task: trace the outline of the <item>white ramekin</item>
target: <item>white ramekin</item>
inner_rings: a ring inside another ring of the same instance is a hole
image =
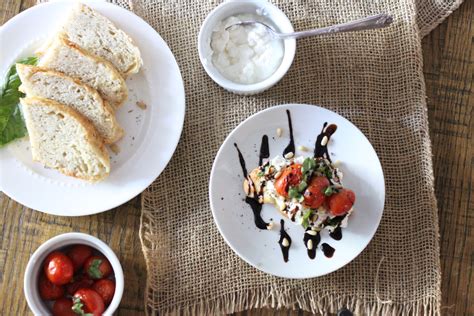
[[[224,77],[215,67],[212,62],[212,50],[210,46],[210,41],[213,30],[216,24],[230,16],[238,14],[247,13],[260,14],[271,21],[276,30],[285,33],[289,33],[294,31],[292,24],[284,13],[274,5],[265,0],[227,0],[212,10],[202,24],[198,38],[198,49],[201,62],[206,72],[218,85],[231,92],[238,94],[247,95],[256,94],[264,91],[275,85],[286,73],[290,67],[293,61],[296,49],[296,39],[288,39],[284,40],[284,55],[281,64],[274,74],[265,80],[254,84],[242,84],[236,83]]]
[[[110,304],[103,315],[112,315],[119,306],[122,296],[124,288],[124,277],[122,267],[116,255],[109,246],[97,238],[87,234],[79,233],[66,233],[54,237],[42,244],[33,254],[30,258],[25,271],[24,280],[24,293],[28,304],[34,315],[51,315],[51,311],[40,297],[38,287],[38,282],[39,276],[42,271],[43,262],[48,254],[55,250],[61,249],[65,247],[77,244],[82,244],[87,245],[95,249],[104,255],[109,261],[113,269],[116,284],[114,296]]]

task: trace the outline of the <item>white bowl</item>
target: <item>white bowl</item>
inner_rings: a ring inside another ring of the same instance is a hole
[[[248,95],[260,93],[268,89],[277,83],[286,73],[290,67],[293,61],[296,49],[296,39],[287,39],[283,41],[284,45],[284,55],[281,64],[271,76],[263,81],[253,84],[242,84],[231,81],[222,75],[216,68],[212,62],[212,50],[210,46],[211,36],[216,24],[229,17],[237,14],[250,13],[262,15],[271,22],[272,25],[278,32],[289,33],[294,31],[292,24],[284,13],[274,5],[265,0],[227,0],[212,10],[202,24],[198,38],[198,49],[201,62],[208,75],[220,86],[229,91],[237,94]]]
[[[116,284],[114,296],[110,304],[103,315],[112,315],[118,307],[120,303],[124,288],[124,279],[122,267],[117,257],[110,247],[100,240],[90,235],[81,233],[66,233],[54,237],[42,244],[32,255],[27,265],[24,277],[24,292],[29,306],[34,315],[50,315],[51,311],[43,299],[39,296],[38,285],[39,274],[42,272],[43,262],[47,255],[53,251],[77,244],[82,244],[87,245],[95,249],[104,255],[109,261],[113,269]]]

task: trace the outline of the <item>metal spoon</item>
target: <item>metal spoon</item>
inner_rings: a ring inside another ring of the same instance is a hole
[[[276,31],[268,25],[259,21],[242,21],[226,28],[226,30],[239,26],[247,26],[259,24],[264,26],[266,29],[273,37],[281,39],[295,38],[301,38],[310,36],[325,35],[336,33],[348,32],[382,28],[386,27],[392,23],[393,19],[389,14],[380,14],[344,23],[317,29],[288,33],[280,33]]]

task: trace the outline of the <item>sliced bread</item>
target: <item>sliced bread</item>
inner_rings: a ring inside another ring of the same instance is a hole
[[[48,167],[56,169],[66,175],[90,181],[97,181],[106,177],[110,171],[110,160],[102,140],[93,126],[90,122],[74,110],[55,101],[36,97],[20,99],[22,109],[29,135],[33,159]]]
[[[21,64],[17,64],[16,69],[22,83],[20,88],[22,92],[26,93],[28,97],[39,97],[53,100],[73,108],[78,112],[91,121],[106,144],[110,144],[119,140],[124,134],[123,130],[119,125],[114,115],[113,108],[106,102],[104,102],[96,90],[84,84],[77,80],[58,72],[39,67]]]
[[[77,3],[72,10],[61,30],[69,40],[77,44],[88,51],[109,61],[125,76],[138,72],[142,64],[142,61],[139,50],[133,43],[130,37],[125,33],[114,25],[110,20],[84,4]]]
[[[39,61],[38,66],[58,71],[77,79],[94,88],[99,92],[102,97],[116,108],[123,104],[127,97],[127,88],[124,79],[116,69],[110,63],[103,59],[92,54],[66,39],[63,35],[59,34],[53,41]]]

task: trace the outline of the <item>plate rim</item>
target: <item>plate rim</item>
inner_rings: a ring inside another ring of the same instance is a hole
[[[161,168],[156,168],[151,181],[146,181],[146,186],[139,186],[124,198],[115,200],[110,200],[110,203],[104,203],[101,207],[93,208],[89,208],[83,207],[80,215],[76,210],[72,215],[69,211],[57,211],[63,208],[51,204],[51,210],[47,209],[39,209],[32,200],[24,201],[16,198],[15,194],[7,189],[3,181],[0,181],[0,191],[13,200],[24,206],[43,213],[57,216],[74,217],[79,217],[92,215],[104,212],[110,210],[126,203],[140,194],[150,186],[162,173],[168,165],[175,153],[180,141],[183,132],[186,113],[186,97],[183,77],[176,58],[168,44],[155,29],[142,18],[131,11],[109,2],[103,1],[99,1],[81,0],[80,2],[95,8],[106,10],[109,8],[123,12],[126,14],[134,16],[135,21],[141,25],[139,26],[145,28],[144,33],[150,33],[164,44],[163,48],[172,58],[173,67],[175,68],[177,77],[179,77],[179,88],[176,94],[179,99],[176,103],[180,105],[177,109],[176,115],[180,118],[176,123],[180,132],[176,132],[176,138],[174,142],[170,144],[169,148],[171,155],[163,160],[166,161]],[[67,0],[59,0],[48,2],[40,3],[21,12],[13,17],[0,27],[0,35],[5,36],[4,34],[10,29],[14,28],[15,23],[20,20],[25,18],[34,11],[47,9],[47,7],[68,4],[74,4]],[[0,149],[1,152],[7,150],[8,144]],[[3,159],[0,154],[0,165]],[[4,62],[9,62],[6,58]],[[107,14],[103,14],[108,18]]]
[[[305,103],[286,103],[268,107],[253,114],[242,121],[229,133],[222,143],[214,159],[209,178],[209,191],[208,195],[211,211],[213,217],[214,223],[225,242],[239,258],[258,270],[266,274],[281,278],[299,280],[318,278],[337,271],[350,263],[359,256],[368,246],[374,237],[380,225],[383,215],[385,209],[386,191],[385,177],[379,157],[375,149],[370,141],[364,133],[353,123],[350,120],[336,112],[318,105],[316,105]],[[370,146],[375,154],[380,167],[382,177],[383,189],[383,200],[381,213],[375,229],[367,242],[354,257],[331,271],[326,272],[322,274],[305,276],[292,276],[294,277],[280,275],[270,272],[264,270],[256,264],[252,263],[248,258],[244,256],[230,243],[219,224],[216,215],[215,207],[213,199],[213,183],[212,179],[214,176],[217,168],[216,163],[217,159],[222,153],[224,146],[231,138],[243,125],[257,116],[272,111],[280,109],[290,109],[295,106],[298,107],[312,108],[316,107],[325,111],[329,111],[345,120],[362,134],[368,142]]]

